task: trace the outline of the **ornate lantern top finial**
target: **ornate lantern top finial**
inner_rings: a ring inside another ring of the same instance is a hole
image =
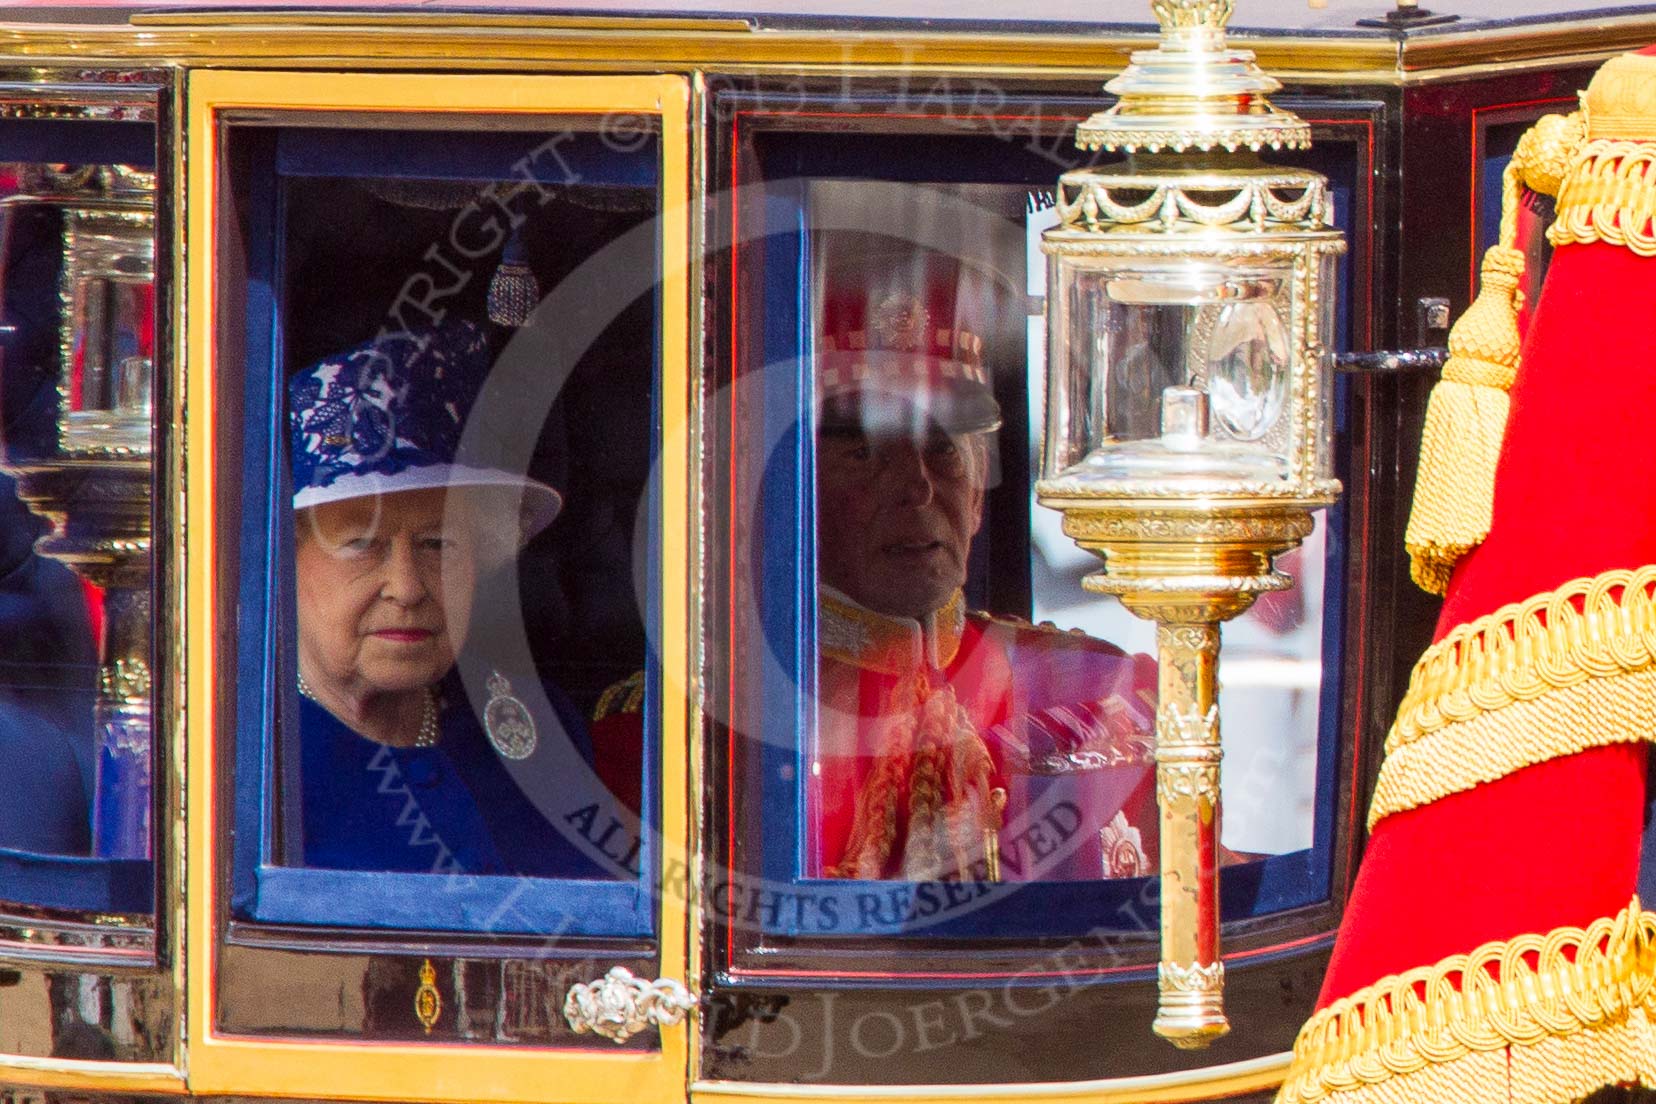
[[[1282,86],[1258,67],[1252,52],[1228,47],[1225,29],[1234,9],[1234,0],[1150,0],[1162,33],[1157,49],[1133,53],[1130,67],[1104,87],[1121,98],[1114,106],[1091,117],[1077,129],[1077,144],[1084,148],[1150,153],[1225,150],[1299,149],[1310,146],[1310,126],[1293,114],[1273,107],[1266,96]]]
[[[1162,29],[1164,38],[1171,33],[1194,30],[1210,30],[1222,33],[1234,9],[1234,0],[1152,0],[1152,9]]]

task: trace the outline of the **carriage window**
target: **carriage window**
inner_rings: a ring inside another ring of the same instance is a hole
[[[918,935],[961,938],[1058,937],[1086,920],[1130,932],[1153,930],[1159,840],[1153,756],[1157,685],[1154,626],[1082,588],[1081,576],[1101,566],[1060,531],[1060,518],[1033,501],[1044,393],[1044,266],[1039,234],[1051,222],[1053,164],[1002,142],[949,135],[793,132],[781,125],[753,136],[743,179],[763,179],[766,207],[740,213],[734,303],[736,432],[731,517],[756,519],[733,547],[763,565],[733,571],[736,669],[767,675],[736,686],[731,705],[736,790],[761,799],[732,803],[730,908],[756,957],[806,940]],[[1302,548],[1283,558],[1298,584],[1228,625],[1220,674],[1226,759],[1221,898],[1227,920],[1249,918],[1327,900],[1332,866],[1345,522],[1336,507]],[[1329,143],[1318,152],[1349,216],[1352,146]],[[798,549],[769,535],[798,531]]]
[[[151,910],[152,452],[155,345],[154,133],[149,124],[9,121],[0,130],[0,317],[5,325],[0,365],[0,902],[102,914],[141,914]]]
[[[870,879],[1089,880],[1140,877],[1157,869],[1153,755],[1156,679],[1154,626],[1080,585],[1099,562],[1062,533],[1058,514],[1032,506],[1031,609],[996,609],[978,571],[977,601],[968,592],[984,526],[986,494],[1001,465],[1003,414],[994,381],[1022,370],[1026,352],[1044,348],[1041,314],[1020,318],[1026,274],[992,255],[955,255],[888,236],[843,233],[820,236],[815,251],[816,341],[814,364],[818,671],[815,742],[810,758],[808,868],[817,877]],[[1300,585],[1264,600],[1225,631],[1226,864],[1312,847],[1322,651],[1323,529],[1283,560]],[[1028,358],[1028,425],[1041,426],[1042,361]],[[1032,257],[1048,212],[1035,194],[1025,221]],[[934,223],[980,217],[934,198],[928,205]],[[1039,305],[1045,267],[1028,268],[1029,301]],[[824,211],[850,188],[817,188],[817,210]],[[940,238],[986,243],[993,235],[944,233]]]
[[[257,850],[238,854],[236,906],[247,919],[381,927],[644,935],[650,899],[635,888],[649,864],[647,630],[653,615],[649,540],[656,367],[656,136],[643,131],[624,144],[560,121],[557,133],[248,128],[240,133],[249,285],[247,335],[250,370],[266,355],[270,389],[248,403],[273,432],[265,446],[272,561],[243,600],[265,610],[276,727],[244,729],[237,764],[238,815],[258,826]]]

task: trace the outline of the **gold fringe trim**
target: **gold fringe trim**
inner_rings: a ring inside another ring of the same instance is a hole
[[[1428,803],[1544,761],[1610,743],[1656,740],[1656,564],[1577,580],[1457,627],[1420,656],[1385,746],[1385,754],[1369,815],[1370,828],[1386,815]]]
[[[1517,372],[1520,342],[1516,317],[1524,266],[1523,253],[1507,245],[1494,245],[1485,253],[1479,297],[1452,329],[1449,339],[1449,358],[1428,402],[1413,504],[1405,536],[1413,580],[1431,593],[1444,594],[1455,563],[1486,537],[1491,524],[1495,474],[1509,408],[1508,391]]]
[[[1277,1104],[1418,1104],[1454,1101],[1512,1101],[1524,1104],[1556,1104],[1576,1100],[1607,1084],[1635,1082],[1656,1086],[1656,1033],[1651,1020],[1656,974],[1656,914],[1643,911],[1636,895],[1624,911],[1581,928],[1567,927],[1484,944],[1471,952],[1382,979],[1318,1011],[1301,1029]]]
[[[1553,196],[1558,192],[1586,137],[1582,114],[1545,116],[1524,134],[1503,176],[1502,213],[1498,243],[1485,254],[1479,296],[1449,334],[1449,360],[1429,399],[1414,500],[1405,538],[1413,580],[1429,593],[1444,594],[1455,564],[1486,538],[1492,521],[1495,473],[1509,410],[1508,393],[1518,370],[1520,341],[1516,316],[1522,305],[1523,253],[1516,249],[1517,213],[1523,188]]]
[[[1656,141],[1596,140],[1585,146],[1558,194],[1556,220],[1548,231],[1548,239],[1555,245],[1600,242],[1626,247],[1640,257],[1656,257]]]

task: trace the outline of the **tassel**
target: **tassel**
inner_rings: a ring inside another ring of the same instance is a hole
[[[1521,338],[1519,318],[1524,306],[1525,253],[1516,247],[1528,192],[1557,196],[1580,156],[1585,138],[1585,119],[1578,113],[1545,116],[1523,136],[1503,176],[1503,198],[1499,242],[1485,254],[1479,296],[1449,335],[1449,360],[1429,400],[1414,500],[1405,538],[1413,580],[1429,593],[1445,594],[1455,564],[1487,537],[1492,519],[1495,472],[1509,409],[1509,391],[1518,369]]]
[[[530,314],[540,298],[540,289],[536,277],[526,262],[524,249],[519,235],[514,231],[503,253],[502,260],[491,280],[487,298],[487,312],[491,321],[504,326],[519,327],[527,322]]]
[[[1492,519],[1495,474],[1510,404],[1508,392],[1518,369],[1520,342],[1517,320],[1525,258],[1519,250],[1496,244],[1484,256],[1480,295],[1451,331],[1448,343],[1450,356],[1429,400],[1413,504],[1405,538],[1413,580],[1428,592],[1444,595],[1455,564],[1487,537]]]

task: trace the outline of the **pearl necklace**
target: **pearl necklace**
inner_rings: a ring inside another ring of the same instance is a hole
[[[427,748],[435,746],[438,741],[439,730],[435,691],[427,688],[424,699],[421,723],[413,745],[417,748]],[[301,672],[298,677],[298,690],[304,696],[321,704],[317,695]]]

